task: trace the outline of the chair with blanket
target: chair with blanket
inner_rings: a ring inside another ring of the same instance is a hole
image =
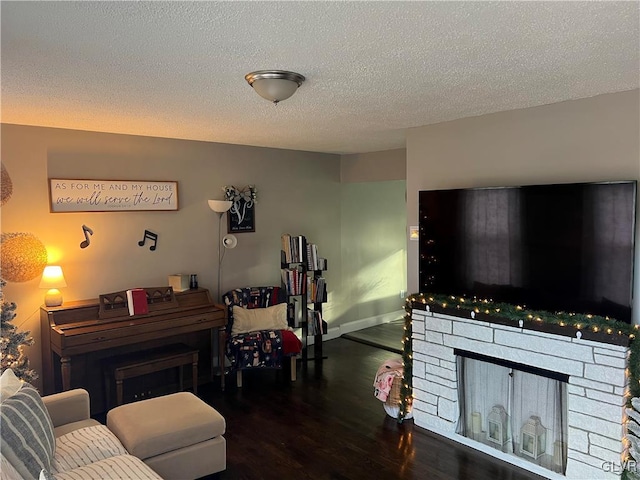
[[[228,321],[226,329],[226,355],[231,363],[231,370],[237,372],[237,386],[242,388],[242,370],[264,368],[281,369],[286,358],[290,358],[291,372],[291,381],[296,381],[296,357],[301,352],[302,344],[289,325],[287,311],[288,306],[286,292],[278,286],[266,286],[264,287],[248,287],[231,290],[223,295],[223,300],[228,310]]]

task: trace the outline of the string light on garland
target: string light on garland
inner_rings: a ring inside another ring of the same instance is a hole
[[[412,345],[412,320],[411,316],[412,308],[412,303],[415,302],[415,297],[412,296],[405,299],[405,303],[404,330],[402,342],[403,346],[402,352],[403,370],[403,379],[400,391],[400,404],[397,419],[398,423],[402,423],[411,411],[413,398],[412,381],[413,374],[412,371],[413,364]],[[424,297],[421,302],[426,303]]]
[[[628,398],[628,408],[625,409],[624,422],[624,431],[628,433],[623,440],[624,449],[621,458],[621,463],[626,466],[622,472],[621,479],[626,480],[637,480],[640,476],[635,468],[633,473],[629,467],[632,459],[635,463],[634,467],[640,459],[640,398]]]

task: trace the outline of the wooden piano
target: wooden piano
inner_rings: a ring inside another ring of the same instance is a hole
[[[107,354],[106,350],[118,351],[119,347],[134,346],[144,349],[147,344],[157,345],[177,337],[200,332],[210,331],[207,341],[211,354],[211,376],[213,376],[215,360],[215,338],[218,338],[218,366],[221,378],[221,385],[224,390],[224,330],[226,323],[226,312],[223,306],[215,305],[208,290],[201,288],[175,293],[171,287],[146,288],[149,306],[147,314],[130,316],[125,291],[102,295],[97,299],[68,302],[58,307],[41,307],[40,312],[44,395],[56,392],[56,369],[59,361],[62,390],[69,390],[72,385],[74,363],[77,358],[80,367],[88,368],[85,358],[95,352]],[[93,371],[91,378],[97,376]]]

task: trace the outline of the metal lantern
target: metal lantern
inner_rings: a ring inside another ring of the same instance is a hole
[[[502,405],[494,405],[487,418],[488,428],[487,440],[501,447],[511,440],[509,425],[509,416]]]
[[[523,426],[521,430],[520,439],[521,437],[520,448],[520,453],[536,459],[545,453],[546,443],[546,428],[542,426],[539,416],[531,416]]]

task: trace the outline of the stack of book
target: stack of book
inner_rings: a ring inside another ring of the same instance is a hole
[[[284,253],[284,259],[286,264],[295,263],[304,263],[306,259],[306,252],[307,246],[305,237],[300,235],[298,236],[292,236],[289,234],[284,234],[281,236],[282,246],[282,250]]]
[[[307,302],[317,303],[326,302],[326,280],[322,277],[317,277],[313,278],[309,277],[307,283]]]
[[[316,310],[308,309],[308,314],[307,318],[308,326],[308,335],[321,335],[327,333],[327,323],[322,318],[321,312]]]
[[[281,237],[282,244],[283,260],[284,264],[301,263],[307,264],[307,270],[327,270],[327,259],[318,256],[317,244],[308,244],[304,236],[292,236],[289,234],[283,234]]]
[[[307,264],[309,270],[327,270],[327,262],[326,258],[318,257],[317,244],[307,244]]]
[[[301,295],[305,294],[307,283],[307,275],[305,271],[301,271],[295,268],[292,269],[288,268],[283,268],[281,272],[282,281],[285,286],[288,295]]]

